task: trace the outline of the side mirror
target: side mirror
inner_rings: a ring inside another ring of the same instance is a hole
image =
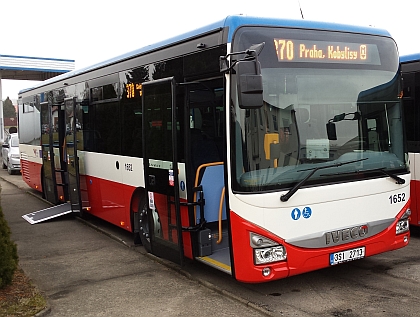
[[[260,72],[260,66],[259,61],[255,59],[250,61],[242,61],[237,64],[238,91],[239,107],[243,109],[252,109],[262,107],[263,103],[263,91],[262,76]]]
[[[235,67],[237,78],[237,83],[239,107],[243,109],[253,109],[262,107],[263,103],[263,90],[261,68],[258,57],[264,47],[265,42],[253,45],[244,51],[231,53],[225,56],[220,56],[219,61],[220,72],[226,72]],[[246,54],[242,59],[233,62],[230,67],[228,60],[229,56],[238,55],[242,55]]]
[[[327,135],[329,140],[337,140],[336,129],[335,123],[333,122],[328,122],[326,125]]]
[[[263,103],[263,86],[262,81],[261,68],[258,57],[264,47],[265,42],[261,42],[263,43],[252,45],[249,49],[245,51],[246,57],[237,63],[238,91],[239,107],[243,109],[252,109],[262,107]]]
[[[361,114],[359,111],[352,113],[342,113],[334,116],[332,120],[331,118],[327,124],[326,123],[327,135],[329,140],[337,140],[336,129],[335,122],[339,122],[344,120],[351,121],[356,120],[360,120],[361,118]],[[345,117],[349,115],[353,115],[353,117],[348,119]]]

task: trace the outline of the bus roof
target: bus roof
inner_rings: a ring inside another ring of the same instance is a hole
[[[170,46],[198,37],[202,35],[217,31],[223,28],[228,28],[227,42],[231,42],[235,32],[239,27],[248,25],[261,26],[274,26],[283,27],[334,31],[367,34],[386,36],[391,36],[386,30],[370,27],[348,25],[333,23],[309,21],[310,20],[293,20],[273,18],[253,17],[242,15],[234,15],[226,17],[222,20],[169,39],[150,45],[141,48],[87,67],[69,72],[52,78],[42,82],[30,88],[21,90],[19,94],[53,83],[110,65]]]
[[[403,55],[405,56],[400,56],[400,62],[403,63],[407,63],[411,62],[418,61],[420,60],[420,53],[413,53],[415,54]]]

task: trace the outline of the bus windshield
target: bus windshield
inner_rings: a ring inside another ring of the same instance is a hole
[[[395,42],[388,38],[323,31],[301,31],[282,29],[243,28],[237,33],[234,43],[234,51],[244,51],[253,44],[265,42],[265,46],[259,57],[263,79],[263,106],[256,109],[240,109],[237,103],[233,106],[232,143],[232,156],[234,189],[241,192],[250,192],[290,188],[306,177],[311,170],[318,169],[305,184],[312,185],[356,180],[382,176],[384,170],[390,173],[403,173],[408,171],[404,145],[393,140],[400,140],[403,134],[400,99],[400,75]],[[232,75],[232,90],[235,95],[236,77]],[[352,160],[354,164],[341,164]],[[332,168],[317,168],[326,165]]]

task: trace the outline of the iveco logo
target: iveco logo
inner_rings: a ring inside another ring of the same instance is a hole
[[[326,246],[332,243],[337,243],[341,241],[346,241],[352,239],[356,239],[361,238],[367,235],[368,231],[368,226],[366,225],[360,225],[362,226],[357,226],[355,227],[338,230],[325,233],[326,242]]]

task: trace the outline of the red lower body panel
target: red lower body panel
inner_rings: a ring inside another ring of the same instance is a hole
[[[318,249],[313,249],[297,247],[289,244],[277,236],[245,220],[231,210],[230,214],[235,276],[237,280],[250,283],[256,283],[279,279],[294,275],[329,267],[330,265],[329,259],[331,253],[337,252],[364,246],[365,248],[365,257],[404,247],[408,244],[410,232],[396,235],[395,226],[397,220],[385,230],[380,233],[366,239],[338,246]],[[287,256],[287,260],[285,261],[259,265],[254,265],[253,250],[250,245],[250,232],[257,233],[277,242],[286,248]],[[263,276],[262,272],[264,268],[270,268],[271,272],[267,277]]]
[[[130,205],[135,188],[134,187],[89,176],[81,176],[80,187],[83,206],[89,206],[89,213],[126,230],[132,231],[132,226],[130,216]],[[154,202],[159,215],[162,235],[163,239],[173,243],[178,244],[178,234],[176,224],[175,204],[168,204],[167,195],[154,193]],[[192,252],[191,237],[189,232],[183,232],[183,239],[184,255],[192,259]],[[188,227],[188,210],[184,205],[181,209],[181,225]],[[135,207],[132,211],[137,211]]]
[[[135,187],[122,184],[87,175],[80,175],[80,191],[82,206],[88,212],[93,215],[119,227],[131,232],[132,228],[130,213],[130,207],[133,208],[133,213],[138,211],[137,206],[130,206]],[[155,203],[161,219],[162,230],[164,239],[177,242],[177,236],[175,210],[167,211],[168,205],[166,195],[155,194]],[[22,172],[22,178],[30,187],[42,192],[42,180],[41,176],[42,164],[33,163],[25,160],[21,160]],[[183,232],[183,239],[184,255],[189,258],[193,259],[191,236],[190,232]],[[185,227],[190,227],[187,206],[181,206],[181,224]],[[59,192],[59,196],[63,196],[63,192]],[[172,208],[175,205],[171,204]]]
[[[82,194],[83,206],[89,205],[89,213],[90,213],[125,230],[132,231],[130,216],[130,202],[134,187],[90,176],[81,176],[81,187],[85,190]]]
[[[42,192],[42,185],[41,176],[42,164],[40,164],[28,161],[21,159],[21,171],[23,180],[27,183],[27,185],[34,189],[39,191]]]

